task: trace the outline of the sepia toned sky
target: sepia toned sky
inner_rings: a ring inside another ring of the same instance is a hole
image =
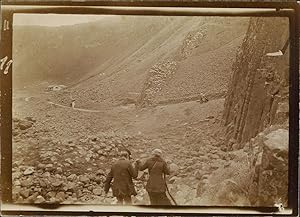
[[[13,25],[30,25],[51,26],[59,26],[72,25],[82,23],[97,21],[97,20],[110,19],[113,17],[115,18],[118,16],[110,15],[76,15],[56,14],[15,14],[13,19],[14,19]]]

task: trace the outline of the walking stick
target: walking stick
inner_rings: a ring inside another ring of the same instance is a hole
[[[163,177],[164,175],[164,181],[166,189],[167,192],[174,204],[175,205],[177,206],[178,204],[177,203],[171,194],[169,190],[168,186],[166,182],[166,178],[164,173]]]

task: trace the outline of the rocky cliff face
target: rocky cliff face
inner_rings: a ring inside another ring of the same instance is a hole
[[[237,55],[237,59],[233,66],[233,74],[226,100],[225,101],[225,110],[223,114],[223,119],[225,127],[224,137],[225,141],[225,150],[234,152],[240,149],[245,155],[247,162],[239,162],[245,166],[242,172],[248,174],[247,179],[241,180],[235,177],[230,178],[240,187],[246,190],[243,194],[235,194],[238,202],[240,198],[248,198],[244,205],[267,206],[274,206],[275,203],[281,202],[287,206],[288,178],[288,115],[289,109],[288,98],[289,66],[288,57],[289,53],[288,48],[284,55],[280,56],[272,57],[266,55],[267,53],[274,52],[282,49],[288,38],[288,20],[281,18],[251,18],[247,34]],[[221,202],[225,204],[228,198]],[[231,204],[236,202],[230,201]]]
[[[283,47],[288,37],[288,20],[281,18],[254,18],[251,19],[247,35],[244,40],[241,48],[238,54],[237,59],[233,67],[234,72],[225,104],[224,121],[227,128],[226,135],[227,142],[231,139],[231,144],[243,144],[255,136],[264,129],[273,124],[284,122],[287,117],[275,113],[288,110],[288,51],[283,56],[275,57],[266,56],[267,53],[277,51]]]

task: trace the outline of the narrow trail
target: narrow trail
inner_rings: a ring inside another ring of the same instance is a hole
[[[59,107],[71,109],[84,112],[88,112],[97,113],[102,112],[104,111],[96,110],[83,109],[79,108],[74,108],[67,106],[51,102],[48,102],[49,104],[54,105]]]

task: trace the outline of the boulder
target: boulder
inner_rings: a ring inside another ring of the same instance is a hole
[[[36,187],[32,190],[35,192],[39,192],[40,193],[42,189],[38,187]]]
[[[258,161],[256,166],[257,188],[257,196],[256,205],[263,206],[269,206],[274,205],[274,201],[276,201],[280,197],[285,206],[287,205],[288,193],[288,146],[289,134],[288,130],[282,129],[277,129],[267,134],[263,143],[263,151],[261,157],[261,161]]]
[[[67,179],[68,180],[75,180],[77,176],[76,174],[72,174],[68,176]]]
[[[48,187],[47,186],[47,184],[44,180],[40,180],[40,183],[39,183],[42,188]]]
[[[22,120],[18,122],[18,126],[21,130],[25,130],[31,128],[33,124],[32,122],[26,120]]]
[[[16,186],[14,185],[12,189],[14,195],[16,195],[20,194],[21,190],[22,192],[22,187],[20,186]]]
[[[56,181],[52,182],[52,186],[57,187],[61,186],[63,182],[59,180],[54,180]]]
[[[35,192],[27,198],[27,201],[31,203],[35,203],[34,202],[39,194],[38,192]]]
[[[36,120],[32,117],[28,116],[30,117],[25,117],[25,120],[32,122],[36,122]]]
[[[215,154],[210,154],[209,157],[214,160],[221,158],[218,156],[220,155]]]
[[[177,202],[178,202],[179,205],[183,205],[185,204],[187,199],[191,196],[191,191],[194,190],[187,185],[183,184],[182,184],[178,186],[178,192],[177,192],[175,197]]]
[[[56,173],[54,177],[58,179],[61,179],[63,177],[61,175],[57,174]]]
[[[102,183],[103,179],[104,178],[100,176],[96,176],[95,178],[95,182],[99,184]]]
[[[289,134],[288,130],[284,129],[279,129],[274,131],[273,131],[266,135],[266,139],[264,142],[265,146],[269,148],[269,149],[273,151],[276,150],[288,150],[288,142]]]
[[[73,163],[70,158],[66,158],[68,159],[65,159],[65,162],[71,165],[73,165]]]
[[[22,174],[21,172],[13,172],[12,175],[13,180],[16,179],[20,178]]]
[[[43,196],[40,195],[39,194],[34,202],[35,203],[44,203],[46,201]]]
[[[209,174],[206,174],[202,175],[201,179],[204,180],[204,179],[208,179],[210,175]]]
[[[76,190],[76,183],[72,182],[68,182],[64,187],[65,192],[66,191],[70,191],[75,192]]]
[[[19,135],[20,133],[17,129],[13,129],[12,132],[12,136],[15,137]]]
[[[199,180],[201,180],[201,179],[203,175],[204,174],[200,171],[196,171],[194,174],[194,177]]]
[[[62,202],[57,199],[58,198],[51,197],[49,200],[49,202],[50,204]]]
[[[204,155],[205,156],[199,156],[199,161],[202,162],[208,162],[210,160],[208,156]]]
[[[176,182],[177,179],[178,181],[178,177],[174,176],[169,179],[169,183],[172,184]]]
[[[214,163],[210,165],[212,170],[215,170],[221,167],[223,165],[219,164],[221,163],[215,162]]]
[[[40,162],[37,166],[37,168],[42,170],[46,168],[46,165],[41,163]]]
[[[179,173],[180,169],[178,165],[174,163],[171,163],[169,167],[171,174],[175,175]]]
[[[23,187],[27,187],[32,185],[33,183],[32,179],[30,178],[28,178],[28,179],[20,181],[21,182],[21,186]]]
[[[104,151],[99,149],[97,152],[99,155],[104,155]]]
[[[289,113],[289,106],[288,102],[281,102],[283,103],[278,103],[278,106],[275,117],[275,123],[277,124],[281,124],[285,122],[287,119],[288,121]]]
[[[63,172],[62,168],[61,167],[57,167],[56,172],[60,174]]]
[[[79,181],[85,183],[89,183],[90,181],[90,180],[86,175],[82,175],[81,177],[80,175]]]
[[[55,163],[53,164],[57,163],[57,157],[53,156],[50,158],[50,159],[52,163]]]
[[[28,189],[23,189],[20,193],[20,195],[24,198],[28,198],[30,194],[30,190]]]
[[[53,169],[53,164],[48,164],[44,167],[46,167],[46,169]]]
[[[58,192],[55,197],[55,198],[61,202],[65,200],[65,196],[66,196],[64,192]]]
[[[101,169],[99,169],[96,174],[97,175],[105,175],[105,171]]]
[[[19,122],[22,121],[18,118],[14,117],[13,120],[13,122]]]
[[[50,177],[51,174],[49,172],[45,172],[45,174],[44,172],[42,176],[45,177]]]
[[[94,190],[93,188],[93,193],[96,195],[100,196],[102,194],[103,190],[100,188],[95,188]]]
[[[249,206],[250,204],[249,200],[247,198],[247,192],[242,188],[234,181],[229,179],[226,179],[220,183],[213,185],[205,186],[207,186],[207,188],[201,196],[199,203],[203,205],[218,206]]]
[[[14,186],[21,186],[21,182],[18,180],[17,179],[14,183]]]
[[[52,191],[50,193],[49,191],[46,195],[46,197],[53,198],[56,196],[56,193]]]
[[[196,196],[200,196],[204,193],[207,188],[206,184],[208,184],[202,180],[198,183],[196,194]]]
[[[34,168],[32,167],[30,167],[26,169],[23,174],[25,175],[29,175],[33,173],[34,173]]]

